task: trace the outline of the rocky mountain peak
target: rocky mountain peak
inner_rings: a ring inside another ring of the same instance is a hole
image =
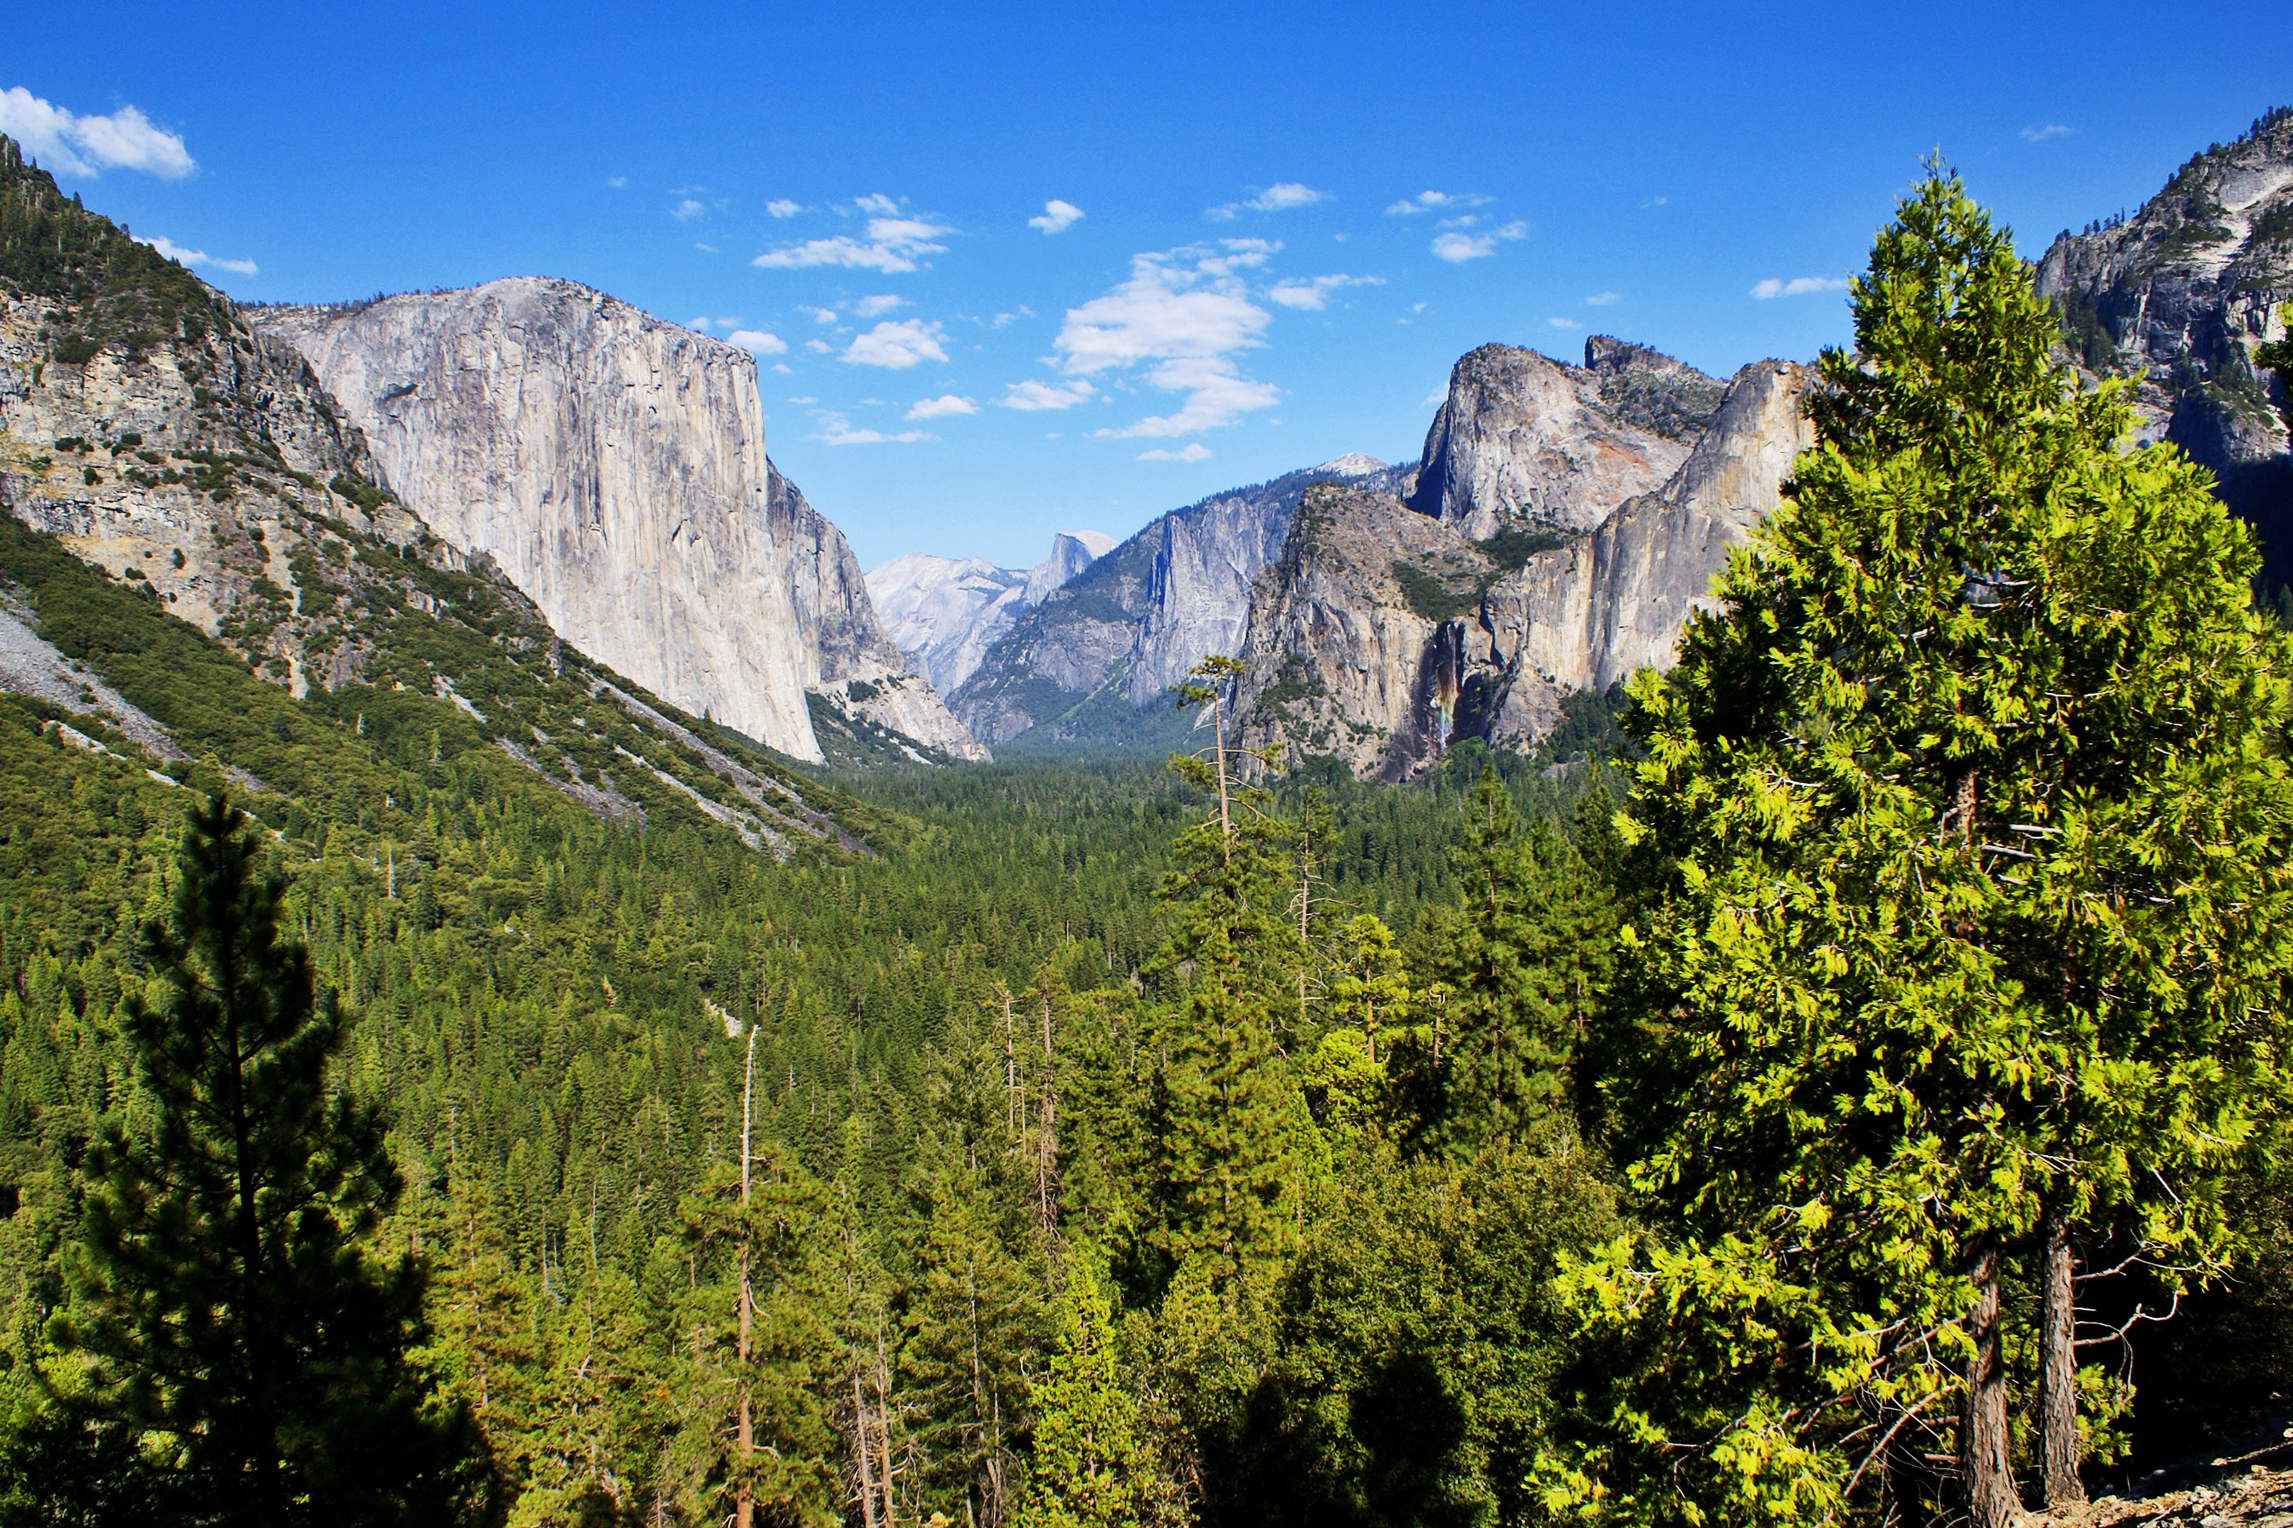
[[[1499,344],[1484,345],[1457,361],[1446,397],[1427,434],[1411,508],[1462,527],[1477,540],[1519,527],[1579,533],[1599,524],[1617,502],[1656,489],[1677,469],[1720,395],[1721,383],[1654,351],[1603,336],[1586,357],[1597,364],[1579,368],[1528,349]]]
[[[2285,334],[2282,307],[2293,298],[2293,114],[2278,112],[2259,120],[2245,136],[2194,155],[2133,216],[2107,218],[2059,235],[2038,264],[2037,286],[2061,311],[2065,346],[2090,371],[2133,379],[2140,442],[2170,439],[2215,473],[2223,500],[2262,535],[2268,578],[2293,582],[2293,468],[2272,382],[2252,364],[2254,347]]]

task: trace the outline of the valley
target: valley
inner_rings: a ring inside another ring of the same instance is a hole
[[[2035,264],[1940,165],[1904,193],[1852,298],[1858,346],[1708,375],[1640,341],[1480,345],[1455,360],[1415,463],[1351,453],[1174,508],[1122,538],[1077,523],[1028,568],[908,552],[871,568],[768,454],[758,354],[571,280],[530,276],[332,304],[240,304],[0,146],[0,1522],[932,1525],[1965,1523],[2271,1520],[2293,1338],[2293,1190],[2284,1102],[2293,875],[2285,537],[2293,535],[2293,111],[2196,156],[2138,213],[2061,236]]]

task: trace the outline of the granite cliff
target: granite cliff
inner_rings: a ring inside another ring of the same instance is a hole
[[[1334,755],[1359,775],[1403,780],[1433,762],[1456,737],[1477,736],[1513,746],[1531,746],[1555,729],[1567,693],[1604,690],[1641,665],[1667,663],[1679,630],[1733,545],[1776,503],[1793,457],[1810,439],[1799,405],[1811,369],[1771,360],[1742,368],[1659,492],[1635,494],[1614,505],[1586,532],[1516,560],[1504,541],[1470,536],[1471,515],[1437,516],[1388,496],[1327,488],[1308,491],[1278,561],[1257,586],[1235,708],[1246,744],[1286,743],[1296,755]],[[1589,507],[1572,503],[1570,514],[1588,519]]]
[[[1573,532],[1591,529],[1620,501],[1657,488],[1678,467],[1719,396],[1720,383],[1646,347],[1598,335],[1586,342],[1584,367],[1572,366],[1527,349],[1490,343],[1456,362],[1445,399],[1428,432],[1411,505],[1426,515],[1457,525],[1475,539],[1490,539],[1506,529],[1537,528]]]
[[[1050,555],[1029,570],[999,568],[985,558],[956,559],[924,553],[905,553],[867,572],[866,579],[872,603],[892,640],[941,694],[952,694],[978,666],[990,644],[1024,611],[1071,582],[1116,543],[1096,530],[1056,534]]]
[[[2261,534],[2268,580],[2293,583],[2293,469],[2282,415],[2283,389],[2252,364],[2256,345],[2285,336],[2282,307],[2293,298],[2293,110],[2281,110],[2254,124],[2246,136],[2195,155],[2138,211],[2060,234],[2038,264],[2038,287],[2062,312],[2066,343],[2081,363],[2097,374],[2132,378],[2142,441],[2169,439],[2216,473],[2222,499]]]
[[[1156,747],[1171,734],[1173,718],[1164,688],[1207,653],[1237,651],[1247,624],[1252,580],[1279,552],[1293,511],[1306,487],[1317,482],[1358,482],[1390,491],[1403,487],[1407,473],[1356,453],[1261,484],[1228,491],[1163,515],[1013,619],[950,699],[955,712],[981,741],[996,744],[1025,735],[1029,746]]]
[[[753,357],[569,281],[518,277],[465,290],[399,296],[335,307],[262,309],[257,328],[300,354],[370,442],[384,480],[442,540],[500,570],[566,640],[679,706],[800,759],[823,757],[815,725],[891,731],[949,756],[985,756],[880,627],[845,539],[768,463]]]
[[[1447,528],[1467,562],[1486,573],[1488,555],[1469,548],[1504,533],[1567,535],[1598,527],[1619,502],[1656,489],[1682,465],[1719,400],[1723,384],[1645,346],[1597,335],[1586,342],[1582,367],[1505,345],[1487,345],[1459,360],[1417,465],[1396,468],[1359,453],[1216,496],[1159,518],[1034,611],[1017,617],[950,701],[973,734],[995,744],[1024,735],[1028,744],[1160,746],[1171,733],[1167,689],[1207,653],[1240,653],[1253,618],[1253,585],[1282,554],[1300,498],[1315,484],[1334,484],[1372,495],[1403,496],[1424,518]]]
[[[122,640],[143,628],[105,616],[143,601],[222,645],[238,684],[251,672],[295,695],[261,745],[274,758],[330,726],[409,762],[449,755],[541,781],[600,818],[638,825],[659,819],[728,834],[778,855],[834,848],[866,852],[817,802],[860,819],[867,815],[738,739],[721,735],[559,639],[534,604],[490,565],[441,540],[384,487],[365,439],[298,352],[259,329],[235,302],[72,200],[0,136],[0,518],[8,575],[0,577],[0,689],[46,707],[56,737],[91,752],[134,752],[181,784],[195,763],[292,827],[297,809],[256,772],[271,766],[239,751],[245,736],[221,722],[214,668],[132,681],[107,677]],[[95,570],[62,574],[59,545]]]

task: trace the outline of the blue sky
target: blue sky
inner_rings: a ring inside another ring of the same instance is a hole
[[[911,549],[1031,564],[1060,528],[1126,534],[1168,507],[1350,451],[1413,460],[1452,360],[1491,339],[1575,357],[1587,333],[1618,332],[1722,375],[1762,355],[1808,357],[1847,333],[1840,291],[1925,152],[1938,144],[2036,255],[2058,229],[2140,203],[2189,155],[2293,94],[2293,5],[2220,0],[2195,12],[2117,5],[1583,5],[1376,4],[517,6],[413,3],[384,6],[42,6],[11,17],[0,51],[0,129],[46,138],[42,159],[93,206],[198,257],[200,274],[243,299],[311,300],[550,273],[757,348],[772,455],[872,564]]]

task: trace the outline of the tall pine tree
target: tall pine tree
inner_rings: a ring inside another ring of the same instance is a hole
[[[126,1004],[126,1029],[156,1122],[148,1136],[112,1121],[93,1160],[76,1303],[56,1334],[94,1360],[108,1399],[129,1418],[177,1437],[199,1494],[247,1524],[449,1521],[471,1506],[470,1432],[459,1411],[432,1405],[427,1386],[404,1362],[419,1333],[423,1278],[411,1257],[382,1266],[360,1245],[400,1194],[379,1109],[329,1084],[350,1026],[333,1001],[316,992],[308,952],[280,936],[285,881],[261,866],[263,831],[219,797],[192,810],[178,859],[171,916],[143,931],[153,978],[142,997]]]
[[[1553,1499],[1596,1517],[1646,1521],[1829,1516],[1861,1485],[1913,1519],[1937,1504],[1926,1460],[1955,1449],[1959,1506],[1978,1528],[2002,1528],[2020,1510],[2007,1429],[2002,1283],[2009,1258],[2041,1271],[2040,1487],[2056,1503],[2078,1495],[2070,1266],[2080,1244],[2115,1227],[2156,1263],[2217,1271],[2235,1249],[2224,1190],[2275,1127],[2291,931],[2286,846],[2293,796],[2279,745],[2293,645],[2249,607],[2256,549],[2175,447],[2120,452],[2131,418],[2119,386],[2084,392],[2050,356],[2056,327],[2010,240],[1939,167],[1902,204],[1852,291],[1858,353],[1827,352],[1812,409],[1820,444],[1799,459],[1788,498],[1718,581],[1721,610],[1692,624],[1672,674],[1637,678],[1642,830],[1677,868],[1672,901],[1653,918],[1635,1052],[1620,1052],[1618,1081],[1652,1117],[1634,1180],[1676,1214],[1670,1236],[1579,1268],[1572,1285],[1623,1363],[1604,1426],[1554,1475]]]

